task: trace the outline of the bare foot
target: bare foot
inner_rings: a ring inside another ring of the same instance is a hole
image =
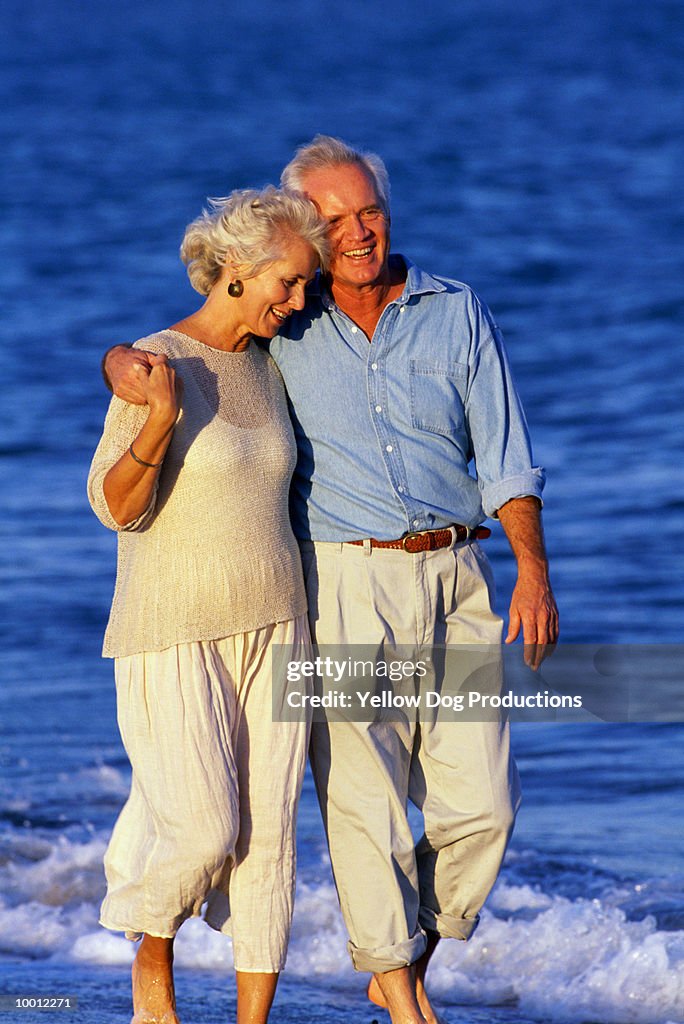
[[[384,1009],[387,1009],[386,1001],[378,983],[374,975],[371,976],[367,989],[367,998],[376,1005]]]
[[[134,1014],[130,1024],[181,1024],[175,1012],[175,998],[172,968],[173,959],[170,940],[157,940],[155,945],[168,942],[168,951],[162,947],[151,952],[148,947],[153,944],[148,941],[153,937],[145,936],[132,965],[132,985]]]
[[[417,1000],[427,1024],[448,1024],[447,1019],[436,1010],[435,1010],[430,1001],[428,995],[420,978],[418,978],[416,984],[416,990]]]
[[[425,1019],[416,999],[415,978],[415,971],[413,965],[373,976],[367,990],[369,999],[388,1011],[392,1024],[424,1024]]]
[[[421,978],[416,978],[416,998],[422,1014],[428,1024],[447,1024],[447,1020],[434,1009],[430,1001]],[[386,1000],[375,976],[372,976],[367,989],[367,996],[369,1000],[376,1005],[384,1009],[388,1009]]]

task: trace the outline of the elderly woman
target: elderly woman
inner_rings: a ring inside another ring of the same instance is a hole
[[[302,657],[307,649],[306,601],[297,546],[288,519],[288,488],[295,461],[295,444],[280,376],[269,356],[252,339],[272,337],[293,309],[303,307],[305,285],[328,256],[324,225],[304,197],[269,188],[260,193],[245,190],[218,201],[188,228],[180,251],[194,288],[208,297],[200,309],[174,325],[135,344],[153,353],[151,369],[140,368],[148,406],[134,406],[113,397],[89,476],[89,498],[101,522],[120,533],[117,580],[103,653],[114,658],[120,730],[132,767],[131,794],[117,822],[104,860],[108,886],[100,923],[142,940],[132,969],[134,1024],[177,1024],[172,972],[172,946],[179,925],[207,902],[206,920],[220,931],[231,927],[238,996],[238,1022],[266,1022],[285,957],[292,913],[295,869],[294,821],[305,761],[308,725],[272,721],[271,645],[280,644],[288,659]]]

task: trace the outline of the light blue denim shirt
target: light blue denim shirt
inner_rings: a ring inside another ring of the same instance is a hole
[[[298,460],[291,491],[291,508],[294,530],[299,539],[338,541],[363,538],[394,539],[409,531],[440,528],[457,522],[473,528],[511,498],[529,495],[540,497],[544,481],[543,469],[534,467],[524,414],[513,382],[500,333],[487,309],[467,285],[427,274],[406,260],[408,274],[403,294],[384,309],[370,344],[363,332],[335,304],[327,293],[314,286],[303,311],[296,313],[268,347],[282,372],[290,402],[298,449]]]

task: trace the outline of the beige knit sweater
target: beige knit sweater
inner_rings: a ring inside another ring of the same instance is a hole
[[[296,617],[307,610],[298,549],[288,517],[288,491],[297,453],[280,373],[269,356],[252,343],[244,352],[222,352],[169,329],[136,342],[136,347],[165,354],[184,382],[182,407],[150,505],[136,521],[121,528],[111,516],[103,492],[103,479],[139,432],[147,416],[147,407],[133,406],[113,397],[89,474],[88,493],[92,507],[104,525],[119,532],[117,579],[103,650],[105,657],[121,657],[144,651],[160,651],[178,643],[220,638]]]

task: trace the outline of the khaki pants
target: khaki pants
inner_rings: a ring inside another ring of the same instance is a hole
[[[311,761],[326,829],[338,895],[350,937],[349,948],[355,969],[383,973],[414,962],[425,949],[424,927],[445,937],[467,939],[478,923],[478,913],[498,874],[519,802],[518,775],[510,754],[508,726],[497,722],[423,720],[419,714],[399,721],[313,723]],[[461,543],[438,551],[413,555],[401,551],[318,542],[302,546],[312,632],[319,646],[349,644],[403,646],[474,644],[499,652],[502,622],[491,610],[491,571],[477,543]],[[423,812],[425,832],[415,847],[406,814],[409,799]]]
[[[115,668],[120,731],[133,770],[130,796],[115,826],[104,861],[108,887],[101,913],[101,924],[134,938],[143,933],[172,938],[185,918],[197,914],[208,899],[207,922],[219,930],[232,932],[235,968],[242,971],[265,972],[280,971],[284,965],[292,915],[295,878],[295,818],[304,770],[309,729],[306,722],[272,722],[271,643],[291,646],[293,658],[309,657],[309,633],[305,615],[295,620],[214,641],[186,643],[163,651],[117,659]]]

